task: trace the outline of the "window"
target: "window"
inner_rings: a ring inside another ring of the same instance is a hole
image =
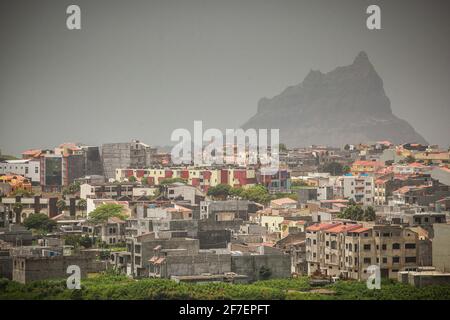
[[[371,258],[369,257],[365,257],[367,258],[364,258],[363,262],[365,263],[363,264],[371,264]]]
[[[367,251],[371,249],[371,245],[369,244],[364,244],[363,248],[364,248],[365,251]]]
[[[393,263],[399,263],[400,261],[400,257],[396,256],[398,257],[393,257],[392,260]]]
[[[416,263],[416,257],[405,257],[405,263]]]
[[[395,243],[392,245],[392,249],[395,250],[399,250],[400,248],[400,244],[399,243]]]
[[[405,249],[414,249],[416,248],[416,244],[414,243],[406,243],[405,245]]]
[[[387,245],[386,244],[382,244],[382,250],[387,250]]]
[[[387,257],[383,257],[382,260],[383,263],[387,263]]]

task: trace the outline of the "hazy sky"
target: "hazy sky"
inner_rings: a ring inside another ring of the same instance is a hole
[[[26,148],[49,147],[67,141],[95,144],[126,141],[135,138],[154,145],[169,144],[171,131],[176,128],[193,129],[193,120],[203,120],[207,127],[237,128],[256,112],[258,99],[277,95],[288,86],[301,82],[311,68],[327,72],[337,66],[350,64],[359,51],[365,50],[383,80],[394,113],[409,122],[430,142],[448,146],[450,134],[450,18],[450,0],[367,1],[363,0],[153,0],[38,1],[1,0],[0,7],[0,147],[3,152],[17,154]],[[382,11],[382,31],[368,31],[365,25],[366,9],[369,4],[380,4]],[[82,30],[70,31],[66,27],[66,9],[69,4],[78,4],[82,11]]]

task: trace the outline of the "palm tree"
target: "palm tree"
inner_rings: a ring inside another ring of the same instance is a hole
[[[82,217],[83,215],[83,211],[86,210],[87,206],[87,203],[85,199],[80,199],[78,203],[79,208],[82,210]]]
[[[57,201],[56,206],[57,207],[59,212],[61,213],[66,207],[66,203],[65,200],[61,199]]]

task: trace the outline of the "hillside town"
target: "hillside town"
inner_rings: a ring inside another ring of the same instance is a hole
[[[307,276],[311,282],[366,281],[370,275],[369,266],[377,266],[382,277],[420,288],[430,285],[450,284],[450,151],[433,145],[409,144],[395,145],[388,141],[354,145],[348,144],[339,148],[320,146],[290,149],[281,144],[279,149],[280,167],[276,174],[266,173],[261,166],[218,165],[214,166],[175,166],[171,160],[171,154],[135,140],[130,142],[88,146],[76,143],[64,143],[52,149],[33,149],[22,152],[20,159],[0,154],[0,277],[24,284],[39,280],[67,278],[67,268],[72,265],[80,266],[82,279],[100,272],[112,271],[133,279],[153,278],[170,279],[179,283],[223,282],[234,283],[251,283],[259,280],[292,278]]]

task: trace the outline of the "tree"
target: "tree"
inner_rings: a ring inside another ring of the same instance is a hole
[[[135,176],[130,176],[129,178],[128,176],[128,181],[132,183],[135,183],[137,180]]]
[[[30,191],[26,190],[22,188],[19,188],[12,192],[11,195],[15,197],[15,196],[26,197],[30,197],[34,195],[34,193]]]
[[[208,189],[207,195],[212,197],[224,200],[228,197],[231,188],[232,187],[226,184],[219,184],[216,186],[212,187]]]
[[[285,144],[284,143],[280,143],[279,146],[279,151],[282,152],[287,152],[288,150]]]
[[[259,270],[259,278],[263,280],[265,280],[269,279],[272,274],[271,269],[265,266],[261,266],[261,268]]]
[[[342,173],[345,174],[349,173],[351,170],[350,166],[346,165],[342,167]]]
[[[82,212],[87,209],[87,201],[84,199],[80,199],[78,203],[78,206]]]
[[[242,196],[245,199],[263,204],[267,204],[271,199],[271,196],[270,196],[268,191],[264,186],[260,185],[257,185],[244,189]]]
[[[243,194],[244,190],[242,187],[233,187],[231,188],[230,188],[229,192],[229,196],[231,196],[241,198]]]
[[[33,213],[25,219],[23,224],[27,229],[31,229],[40,230],[47,232],[52,232],[55,226],[56,226],[56,222],[48,217],[46,214],[40,213]]]
[[[364,210],[364,220],[367,221],[375,221],[376,219],[376,214],[374,209],[371,205]]]
[[[79,192],[80,190],[80,183],[77,181],[71,184],[66,188],[64,188],[63,193],[63,195],[67,195],[69,194],[73,195]]]
[[[339,163],[335,162],[331,162],[319,167],[318,171],[321,172],[325,172],[329,173],[334,176],[338,176],[343,174],[343,166]]]
[[[351,145],[347,144],[344,146],[344,150],[348,151],[349,149],[350,151],[350,146]]]
[[[16,223],[19,224],[21,223],[21,213],[23,209],[23,205],[20,203],[18,202],[13,205],[13,212],[15,213],[16,217]]]
[[[65,200],[61,199],[57,201],[56,206],[59,212],[61,212],[66,208],[66,204]]]
[[[359,206],[355,204],[356,205],[351,204],[353,205],[350,205],[341,212],[338,216],[339,218],[343,219],[347,219],[351,220],[360,221],[364,220],[364,210]]]
[[[88,221],[93,224],[99,224],[107,222],[108,218],[116,217],[122,220],[126,220],[126,216],[127,215],[123,214],[123,206],[116,204],[103,204],[90,213]]]
[[[77,248],[81,246],[87,249],[92,247],[93,243],[92,239],[88,236],[74,235],[67,235],[64,239],[64,241],[65,245],[69,245],[75,247],[73,248]]]

